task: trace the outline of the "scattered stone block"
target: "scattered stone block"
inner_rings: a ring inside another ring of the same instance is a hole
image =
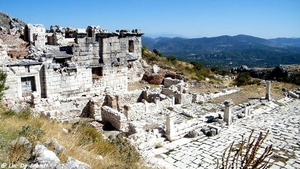
[[[189,138],[194,138],[200,134],[196,131],[194,130],[191,131],[190,130],[186,136]]]
[[[110,107],[106,106],[103,106],[101,112],[102,120],[105,122],[110,122],[112,126],[114,126],[117,130],[126,131],[127,129],[127,120],[124,114],[120,113],[119,111],[115,110]]]

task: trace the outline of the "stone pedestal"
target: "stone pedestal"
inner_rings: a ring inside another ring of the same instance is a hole
[[[173,140],[175,134],[173,133],[175,133],[174,128],[174,116],[170,114],[168,114],[166,120],[166,131],[165,135],[168,140],[171,141]]]
[[[269,101],[271,100],[271,90],[270,92],[271,88],[271,81],[267,81],[266,84],[266,94],[265,98]]]

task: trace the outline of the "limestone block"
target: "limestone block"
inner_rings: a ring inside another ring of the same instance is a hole
[[[290,96],[293,98],[299,98],[299,95],[298,95],[292,91],[289,91],[288,94]]]
[[[174,91],[168,88],[162,88],[162,89],[161,93],[169,97],[174,96]]]
[[[207,98],[202,95],[198,94],[195,94],[194,93],[192,102],[195,103],[205,103],[206,99]]]
[[[117,129],[122,131],[126,131],[127,129],[127,119],[125,115],[116,110],[112,109],[112,108],[107,106],[103,106],[101,110],[101,112],[102,120],[105,121],[109,122]]]

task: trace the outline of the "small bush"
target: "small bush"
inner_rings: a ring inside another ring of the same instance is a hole
[[[250,73],[246,72],[242,72],[241,74],[240,72],[235,80],[236,85],[238,86],[242,86],[250,84],[251,80],[251,78]]]
[[[0,71],[0,100],[1,100],[4,94],[4,90],[7,90],[9,88],[5,86],[6,78],[7,78],[7,74],[2,71]]]
[[[7,117],[11,117],[16,115],[16,112],[14,110],[8,109],[10,110],[5,110],[3,113],[4,116]]]
[[[110,142],[104,139],[101,133],[94,128],[87,122],[80,122],[79,124],[75,125],[72,126],[78,134],[79,136],[78,145],[81,146],[89,146],[92,150],[97,152],[100,154],[105,155],[109,153],[113,152],[116,150],[116,146],[111,144]]]
[[[32,116],[32,115],[31,111],[29,107],[26,108],[21,110],[17,115],[18,118],[23,120],[27,120],[31,118]]]
[[[176,65],[177,63],[177,58],[174,56],[168,56],[167,59],[171,64]]]
[[[26,138],[31,142],[32,142],[36,141],[40,139],[45,135],[45,131],[41,129],[41,128],[37,126],[28,125],[26,126],[22,126],[22,128],[19,132],[20,137],[21,136],[24,136]]]
[[[139,153],[136,151],[135,147],[130,144],[130,142],[123,137],[122,134],[118,134],[115,138],[111,139],[111,143],[116,145],[118,149],[119,154],[119,158],[124,162],[128,164],[132,164],[138,162],[140,159]]]
[[[103,136],[95,129],[89,126],[84,126],[80,128],[81,132],[80,132],[82,136],[80,140],[80,145],[83,145],[96,142],[102,140],[103,140]]]
[[[155,54],[156,55],[160,57],[164,56],[158,51],[159,50],[153,49],[153,51]]]

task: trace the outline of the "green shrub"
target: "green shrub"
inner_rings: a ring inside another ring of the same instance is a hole
[[[94,128],[90,126],[82,126],[80,127],[80,131],[82,138],[81,136],[80,143],[78,144],[82,145],[91,143],[95,143],[95,142],[103,140],[103,136]]]
[[[139,153],[137,151],[134,146],[131,145],[130,142],[123,137],[122,134],[118,134],[115,138],[111,139],[111,143],[117,146],[120,158],[123,162],[130,164],[128,163],[135,163],[139,161],[140,159]]]
[[[5,110],[3,113],[4,116],[7,117],[11,117],[16,115],[16,112],[14,110],[8,109],[10,110]]]
[[[160,57],[164,56],[158,51],[159,50],[153,49],[153,53],[156,53],[154,54]]]
[[[171,64],[176,65],[177,63],[177,58],[174,56],[168,56],[167,59]]]
[[[0,71],[0,99],[1,101],[4,93],[4,90],[7,90],[9,88],[5,86],[6,78],[7,78],[7,74],[2,71]]]
[[[250,84],[251,80],[251,78],[250,73],[246,72],[242,72],[241,74],[240,72],[235,80],[236,85],[238,86],[242,86]]]

